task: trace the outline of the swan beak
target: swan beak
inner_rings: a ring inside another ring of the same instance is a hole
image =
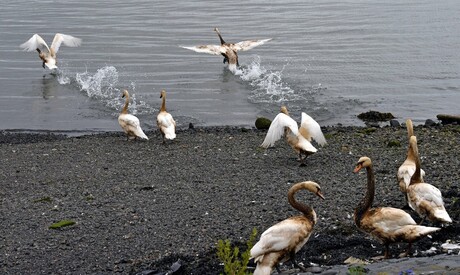
[[[317,196],[324,200],[325,198],[321,192],[321,191],[318,190],[316,194]]]
[[[358,173],[362,168],[362,164],[360,163],[359,162],[353,171],[354,173]]]

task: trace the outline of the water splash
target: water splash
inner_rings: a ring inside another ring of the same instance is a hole
[[[117,70],[114,66],[105,66],[105,67],[98,69],[96,73],[92,74],[88,72],[77,73],[75,79],[79,86],[81,91],[84,91],[89,98],[95,99],[101,102],[106,106],[117,111],[120,110],[124,103],[124,100],[121,100],[121,89],[119,89],[119,74]],[[130,114],[148,114],[154,111],[146,102],[136,99],[135,88],[135,83],[131,82],[129,89],[131,101],[129,107]]]
[[[298,99],[298,95],[288,84],[283,81],[283,72],[284,68],[280,71],[271,71],[264,68],[261,64],[259,55],[255,57],[249,65],[240,68],[234,73],[244,81],[248,81],[251,86],[256,89],[252,91],[252,95],[248,99],[254,103],[275,103],[294,100]]]

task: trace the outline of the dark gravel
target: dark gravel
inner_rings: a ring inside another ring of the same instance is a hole
[[[298,194],[298,199],[311,204],[319,217],[314,234],[297,256],[299,262],[326,265],[341,264],[350,256],[366,260],[382,254],[382,245],[356,230],[352,217],[354,208],[365,192],[366,175],[351,173],[360,156],[366,155],[372,158],[377,180],[375,205],[403,207],[404,201],[396,180],[396,171],[405,158],[407,149],[406,129],[402,127],[389,128],[329,127],[324,129],[329,144],[307,159],[307,167],[300,167],[295,154],[284,140],[279,141],[275,149],[264,150],[259,147],[266,132],[252,129],[221,127],[179,130],[178,139],[163,146],[159,132],[148,132],[149,141],[129,141],[120,133],[109,133],[89,136],[75,137],[47,134],[28,134],[0,132],[0,195],[1,199],[0,250],[0,274],[135,274],[146,270],[165,271],[180,258],[183,263],[180,274],[217,274],[224,271],[216,256],[216,241],[229,238],[236,245],[244,244],[254,226],[260,233],[275,223],[298,213],[287,204],[286,193],[291,184],[312,179],[320,184],[327,199],[323,202],[307,193]],[[441,254],[440,245],[448,239],[458,242],[459,236],[460,126],[415,127],[427,181],[442,190],[447,209],[455,223],[429,238],[424,238],[413,247],[416,256],[422,256],[431,246],[438,248],[436,254]],[[56,230],[48,229],[51,224],[65,219],[75,221],[76,224]],[[405,244],[390,246],[394,257],[403,252]],[[414,212],[410,212],[415,219],[420,220]]]

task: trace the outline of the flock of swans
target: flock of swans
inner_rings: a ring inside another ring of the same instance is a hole
[[[420,158],[411,120],[407,119],[406,124],[409,141],[409,146],[406,159],[399,168],[397,172],[397,178],[400,189],[404,196],[409,207],[413,209],[422,219],[419,225],[405,210],[391,207],[372,207],[375,191],[375,180],[372,162],[369,157],[361,157],[358,161],[354,170],[355,174],[365,167],[367,174],[367,192],[354,210],[354,222],[359,229],[377,239],[385,246],[384,258],[390,258],[389,244],[399,242],[407,242],[408,246],[404,256],[409,255],[412,243],[429,234],[441,230],[441,228],[421,225],[427,218],[432,223],[440,224],[453,223],[444,206],[443,198],[439,189],[423,180],[425,173],[421,168]],[[259,240],[250,251],[252,257],[257,265],[254,275],[269,275],[274,268],[278,268],[279,263],[289,260],[298,268],[305,269],[296,263],[295,255],[307,242],[317,221],[316,212],[309,206],[299,202],[294,197],[297,192],[303,189],[312,192],[320,198],[325,200],[318,183],[310,181],[294,184],[288,191],[288,200],[292,207],[300,211],[302,215],[289,218],[274,225],[263,232]],[[318,151],[311,143],[314,139],[321,147],[327,143],[318,123],[306,113],[301,113],[301,122],[299,127],[296,121],[290,117],[287,108],[283,106],[280,113],[275,117],[268,130],[261,147],[268,148],[284,136],[287,142],[298,154],[301,165],[305,165],[305,158]],[[56,33],[50,48],[38,34],[34,34],[29,40],[20,46],[28,51],[37,51],[42,62],[42,68],[57,69],[56,55],[62,42],[65,46],[75,47],[81,45],[81,40],[72,36]],[[242,41],[238,43],[225,43],[217,27],[213,30],[218,34],[221,45],[208,45],[184,48],[199,52],[225,56],[223,62],[228,64],[230,71],[239,66],[237,52],[247,50],[263,44],[271,39]],[[125,133],[128,139],[148,139],[140,126],[139,119],[133,115],[128,113],[129,97],[128,91],[124,90],[122,95],[125,99],[125,104],[118,118],[118,122]],[[163,103],[157,116],[157,125],[163,137],[163,143],[176,137],[175,129],[176,123],[171,114],[166,111],[166,92],[162,89],[160,97]]]

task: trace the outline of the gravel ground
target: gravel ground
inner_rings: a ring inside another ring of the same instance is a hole
[[[381,255],[384,247],[355,228],[352,217],[354,208],[365,192],[366,173],[353,174],[352,170],[360,156],[366,155],[372,158],[376,175],[376,197],[374,205],[404,207],[404,200],[396,180],[396,171],[405,158],[408,144],[405,127],[368,128],[354,127],[324,127],[328,145],[309,157],[305,167],[300,167],[296,155],[283,139],[278,142],[276,148],[264,150],[259,147],[265,136],[265,131],[229,127],[181,129],[176,140],[163,146],[159,132],[147,132],[150,141],[129,141],[120,133],[108,133],[88,136],[72,137],[49,134],[31,134],[0,132],[0,195],[1,199],[0,250],[0,274],[130,274],[166,271],[178,259],[182,260],[181,274],[217,274],[224,271],[216,256],[216,244],[219,239],[230,239],[234,245],[243,246],[254,226],[260,233],[282,219],[298,214],[287,202],[286,192],[293,183],[308,180],[317,181],[321,186],[326,199],[322,201],[307,193],[298,194],[297,199],[313,205],[319,219],[314,234],[297,256],[299,262],[330,266],[340,264],[351,256],[364,260]],[[437,249],[432,255],[443,253],[439,246],[448,240],[459,243],[459,236],[460,126],[438,126],[433,127],[415,126],[426,181],[435,185],[442,191],[447,209],[455,223],[428,238],[424,238],[413,246],[414,257],[427,256],[425,252],[432,247]],[[50,229],[49,225],[62,220],[71,220],[76,224],[58,229]],[[405,244],[390,246],[394,257],[405,250]],[[389,141],[400,141],[400,146],[389,146]],[[407,209],[418,222],[416,214]]]

